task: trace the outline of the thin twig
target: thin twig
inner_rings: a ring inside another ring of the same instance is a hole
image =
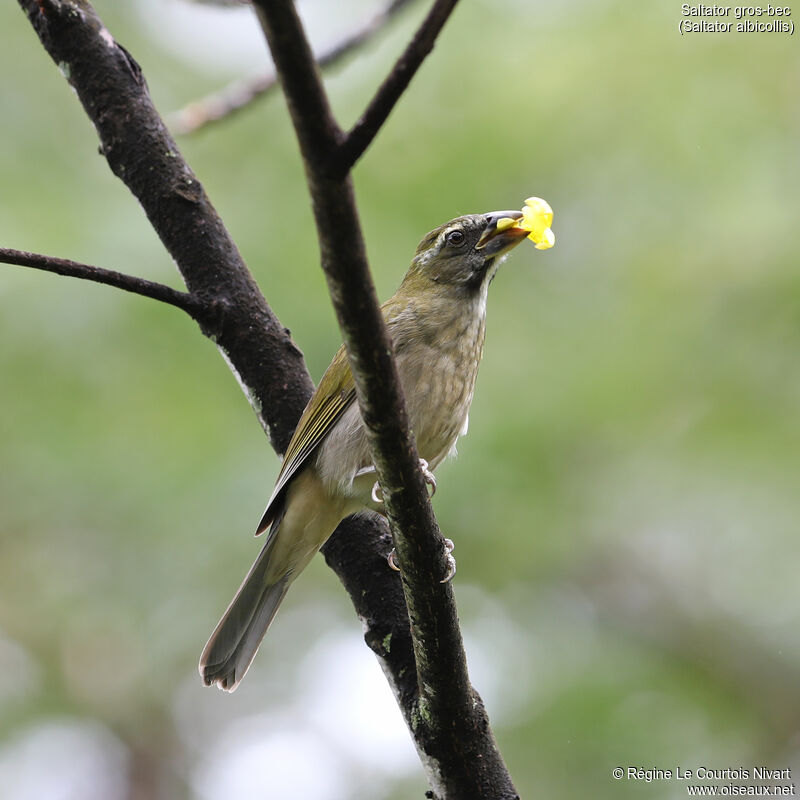
[[[175,136],[188,135],[230,116],[250,105],[254,100],[267,94],[278,86],[277,76],[273,73],[266,73],[250,78],[240,79],[219,90],[189,103],[168,115],[166,122]]]
[[[371,143],[398,101],[407,88],[423,61],[432,50],[439,34],[459,0],[436,0],[412,39],[378,90],[362,116],[348,133],[340,147],[338,168],[342,174],[346,174],[364,153]]]
[[[229,116],[251,104],[254,100],[267,94],[278,86],[277,74],[271,72],[235,82],[219,91],[192,102],[170,115],[166,120],[175,135],[188,135]],[[382,10],[358,28],[350,32],[319,55],[316,60],[319,68],[328,68],[335,65],[364,45],[388,25],[401,10],[414,0],[393,0]]]
[[[165,285],[120,272],[68,260],[25,251],[4,248],[0,248],[0,263],[22,266],[112,286],[123,290],[166,303],[181,309],[191,316],[195,316],[199,308],[199,301],[190,293],[179,291]]]

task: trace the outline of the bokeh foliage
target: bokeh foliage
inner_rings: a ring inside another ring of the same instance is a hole
[[[678,3],[479,1],[459,6],[431,58],[355,173],[365,232],[379,294],[391,294],[423,232],[457,214],[517,207],[529,193],[546,197],[555,210],[556,248],[543,254],[523,245],[491,286],[487,347],[467,437],[458,460],[442,468],[435,505],[442,530],[457,541],[457,589],[475,682],[484,694],[512,774],[524,797],[666,798],[686,796],[676,781],[636,784],[611,779],[612,767],[797,766],[800,698],[800,540],[800,272],[798,268],[800,61],[796,39],[783,34],[678,35]],[[330,779],[313,797],[349,796],[365,781],[375,797],[402,797],[425,789],[400,731],[378,758],[344,750],[333,732],[372,725],[357,676],[375,669],[343,592],[319,558],[293,591],[243,688],[232,698],[202,690],[194,669],[200,648],[258,547],[250,538],[278,466],[241,392],[211,343],[180,312],[111,289],[0,265],[0,705],[0,799],[31,785],[34,764],[69,736],[84,735],[106,797],[138,782],[153,796],[211,797],[221,786],[247,798],[253,786],[217,762],[261,766],[269,753],[316,747]],[[91,125],[17,8],[3,5],[0,244],[95,263],[178,285],[176,274],[136,204],[99,158]],[[181,144],[279,317],[292,331],[317,379],[340,342],[321,273],[302,170],[281,97],[277,96]],[[235,77],[225,65],[199,67],[151,32],[159,3],[95,3],[113,33],[140,61],[159,109],[167,112]],[[327,81],[341,119],[352,121],[420,16],[421,6]],[[353,701],[335,706],[306,696],[344,646],[328,686]],[[324,1],[301,5],[312,21],[326,18]],[[378,4],[340,4],[340,21]],[[284,796],[262,775],[251,777],[268,796]],[[195,31],[174,29],[184,48]]]

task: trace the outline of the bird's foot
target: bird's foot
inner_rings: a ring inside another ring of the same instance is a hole
[[[419,465],[424,481],[430,488],[429,497],[433,497],[436,491],[437,486],[436,479],[433,473],[430,469],[428,463],[425,459],[419,458]],[[383,500],[382,489],[378,480],[373,485],[371,492],[371,498],[375,504],[382,504]],[[364,474],[366,470],[362,470],[357,474]],[[375,468],[368,468],[373,470]]]
[[[440,583],[449,583],[456,573],[456,561],[452,553],[454,549],[454,542],[448,538],[444,539],[445,544],[447,568],[447,573]],[[387,563],[392,570],[399,572],[400,568],[397,562],[396,550],[393,548],[387,557]]]
[[[433,473],[429,468],[428,462],[425,459],[419,458],[419,464],[422,475],[425,482],[430,488],[429,496],[433,497],[436,491],[437,486],[436,479]]]

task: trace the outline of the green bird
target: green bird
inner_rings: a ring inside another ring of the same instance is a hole
[[[340,347],[304,411],[286,451],[277,481],[256,533],[270,530],[262,549],[202,652],[199,668],[204,683],[232,692],[243,678],[289,586],[345,517],[362,509],[383,511],[366,435],[355,396],[355,385],[344,348]],[[392,342],[408,412],[426,480],[432,482],[431,472],[454,450],[458,437],[467,433],[468,415],[484,343],[487,289],[504,255],[531,233],[518,210],[457,217],[427,234],[419,244],[409,269],[395,295],[381,307]]]

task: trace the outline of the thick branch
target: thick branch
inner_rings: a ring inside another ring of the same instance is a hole
[[[18,0],[49,54],[69,80],[99,135],[102,150],[112,170],[138,199],[153,226],[178,267],[190,292],[200,303],[195,318],[228,359],[249,394],[249,398],[278,452],[284,450],[312,388],[301,354],[260,293],[234,243],[199,182],[183,158],[152,103],[139,66],[124,48],[116,43],[86,0]]]
[[[459,0],[436,0],[414,36],[375,95],[362,116],[348,133],[340,148],[338,167],[345,175],[365,152],[386,120],[426,57],[432,50],[439,34]]]
[[[4,248],[0,248],[0,262],[8,264],[30,267],[36,269],[104,284],[167,303],[183,310],[191,316],[201,313],[201,304],[189,293],[176,290],[168,286],[119,272],[68,260],[29,252]]]
[[[403,588],[411,626],[415,674],[393,674],[406,720],[411,728],[432,787],[439,796],[449,798],[482,797],[509,798],[517,796],[495,744],[483,706],[469,682],[452,587],[438,582],[445,573],[444,542],[433,515],[420,470],[391,346],[370,275],[351,180],[331,173],[330,154],[335,153],[339,130],[332,116],[302,25],[291,0],[255,0],[287,100],[306,168],[320,242],[322,264],[352,367],[359,404],[384,497],[402,570]]]
[[[189,135],[210,124],[221,120],[248,106],[255,100],[271,92],[279,84],[275,73],[266,73],[247,80],[238,81],[216,92],[187,105],[167,118],[170,127],[176,135]],[[413,0],[393,0],[384,9],[321,53],[316,59],[319,67],[324,68],[334,66],[363,46],[390,23],[400,10],[410,4]]]

